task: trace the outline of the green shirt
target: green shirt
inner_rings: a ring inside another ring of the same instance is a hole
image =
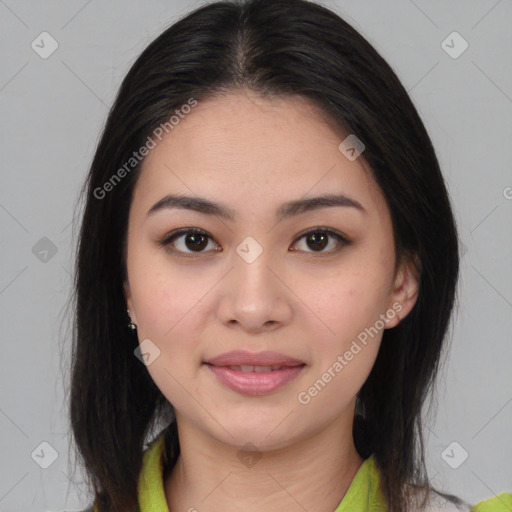
[[[384,497],[379,488],[379,472],[376,466],[373,454],[364,461],[355,476],[341,502],[333,512],[386,512],[387,510]],[[140,508],[137,512],[169,512],[163,486],[163,465],[161,457],[164,446],[164,437],[163,433],[150,444],[144,454],[143,465],[138,485],[138,492]],[[512,512],[512,493],[504,492],[498,495],[472,506],[468,512]],[[461,510],[449,502],[445,501],[441,504],[432,504],[427,510],[431,512],[448,512]],[[96,507],[93,512],[97,512]]]

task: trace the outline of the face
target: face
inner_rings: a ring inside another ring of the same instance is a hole
[[[316,434],[335,422],[352,421],[355,397],[368,376],[376,358],[384,329],[394,327],[414,307],[417,285],[412,268],[404,263],[396,275],[393,231],[390,214],[384,196],[363,165],[364,154],[351,162],[337,147],[347,135],[329,124],[305,98],[262,99],[250,93],[238,92],[199,103],[146,157],[135,189],[129,217],[127,259],[128,280],[125,284],[126,301],[140,341],[151,354],[147,369],[158,387],[173,405],[178,418],[223,443],[239,447],[250,441],[262,450],[284,446]],[[271,372],[247,374],[236,369],[205,364],[213,358],[238,349],[254,355],[269,350],[298,361],[302,365]],[[222,206],[231,217],[169,205],[147,212],[166,195],[199,197]],[[316,208],[290,208],[284,213],[283,204],[329,194],[346,196],[344,203]]]

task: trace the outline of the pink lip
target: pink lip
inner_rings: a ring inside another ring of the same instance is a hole
[[[298,375],[305,366],[304,362],[277,352],[267,351],[255,353],[242,350],[238,350],[223,354],[205,361],[205,366],[218,377],[221,382],[231,389],[240,393],[250,395],[262,395],[275,390],[283,386]],[[241,366],[241,365],[264,366],[283,366],[283,368],[267,372],[244,372],[230,369],[229,366]]]
[[[293,367],[303,365],[304,362],[276,352],[268,351],[253,353],[242,350],[238,350],[225,353],[204,362],[217,367],[247,365],[264,366],[269,366],[276,365]]]
[[[231,389],[240,393],[248,395],[262,395],[275,390],[283,386],[298,375],[305,366],[304,364],[297,366],[291,366],[268,372],[244,372],[233,370],[224,366],[215,366],[206,363],[205,366],[217,376],[219,380]]]

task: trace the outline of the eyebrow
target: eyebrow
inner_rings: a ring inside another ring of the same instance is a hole
[[[208,215],[216,216],[229,221],[234,221],[236,217],[236,212],[225,205],[217,203],[205,198],[179,195],[166,195],[151,207],[148,211],[147,216],[153,215],[155,213],[162,210],[176,208],[189,210]],[[304,198],[287,202],[281,205],[276,211],[275,216],[278,221],[306,212],[328,207],[352,207],[366,214],[367,212],[359,202],[343,194],[327,194],[316,197]]]

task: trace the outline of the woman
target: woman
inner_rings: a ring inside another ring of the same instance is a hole
[[[94,511],[103,512],[274,510],[342,511],[355,510],[469,510],[469,503],[431,488],[425,469],[421,409],[436,376],[455,299],[459,265],[457,233],[448,196],[431,141],[407,93],[387,63],[360,34],[327,8],[301,0],[216,2],[195,10],[161,34],[138,58],[124,80],[101,137],[83,192],[87,194],[76,267],[76,338],[74,343],[70,416],[76,446],[95,492]],[[512,495],[504,493],[472,510],[505,510]]]

